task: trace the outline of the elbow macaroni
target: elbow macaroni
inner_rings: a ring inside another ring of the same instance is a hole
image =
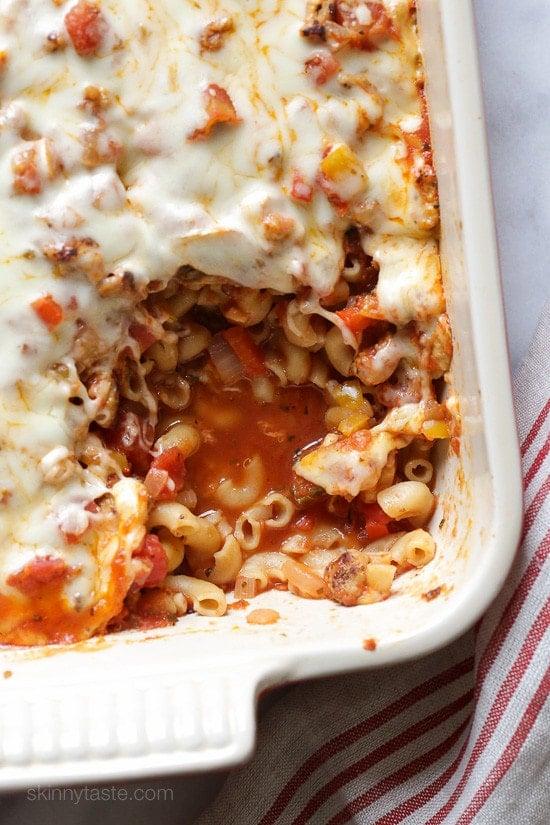
[[[183,575],[177,575],[175,576],[168,576],[166,580],[166,588],[170,591],[181,592],[192,605],[195,612],[203,616],[221,616],[225,614],[227,607],[226,597],[223,591],[218,587],[210,582]]]
[[[243,481],[237,485],[232,479],[226,479],[220,482],[216,491],[216,497],[220,503],[231,509],[237,510],[245,508],[257,499],[261,493],[264,476],[264,469],[260,457],[256,455],[245,461]]]
[[[221,549],[214,553],[213,560],[213,564],[205,569],[200,576],[201,577],[218,586],[228,586],[233,584],[237,577],[241,568],[243,560],[242,552],[238,540],[232,535],[227,536]]]
[[[421,529],[417,529],[401,537],[391,548],[390,553],[392,560],[400,566],[407,564],[417,568],[422,567],[429,563],[433,558],[435,554],[435,542],[428,532]]]
[[[173,503],[157,504],[149,518],[149,528],[161,527],[165,528],[176,537],[184,540],[185,544],[194,550],[206,554],[211,555],[221,548],[222,540],[221,535],[215,526],[205,519],[196,516],[182,504]]]
[[[418,481],[407,481],[395,484],[379,492],[377,496],[377,500],[382,509],[390,518],[399,520],[406,519],[413,521],[419,525],[424,524],[432,514],[435,503],[435,498],[425,483]]]

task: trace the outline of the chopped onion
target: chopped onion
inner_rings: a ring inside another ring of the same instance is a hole
[[[221,379],[224,384],[234,384],[243,376],[243,367],[235,353],[225,339],[222,334],[218,333],[213,338],[208,347],[208,351]]]

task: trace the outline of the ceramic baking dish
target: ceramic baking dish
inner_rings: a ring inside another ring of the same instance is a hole
[[[521,524],[521,482],[503,320],[472,12],[469,0],[418,0],[434,149],[439,179],[443,231],[442,246],[448,301],[455,342],[451,392],[456,396],[462,422],[461,458],[448,453],[439,455],[438,482],[439,503],[431,528],[439,546],[436,560],[425,568],[398,578],[395,595],[383,603],[350,609],[325,601],[306,601],[275,590],[257,597],[253,606],[277,608],[282,619],[272,626],[246,625],[244,611],[235,611],[220,620],[190,615],[173,628],[144,633],[126,633],[69,647],[27,650],[3,649],[0,653],[0,789],[50,783],[63,784],[226,767],[249,757],[255,741],[255,700],[261,690],[288,681],[399,662],[422,655],[449,642],[475,622],[499,590],[513,560]],[[366,638],[377,641],[374,651],[364,649]]]

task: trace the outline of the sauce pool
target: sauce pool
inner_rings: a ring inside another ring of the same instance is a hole
[[[259,497],[272,490],[289,493],[295,452],[320,439],[326,434],[325,414],[327,405],[320,390],[311,386],[278,388],[274,402],[261,402],[254,397],[250,383],[242,381],[235,389],[216,391],[202,385],[196,388],[189,411],[196,421],[202,438],[201,448],[187,460],[187,484],[198,496],[196,513],[214,509],[224,509],[215,494],[219,484],[226,479],[231,479],[237,489],[244,480],[247,464],[254,455],[260,457],[264,470],[263,488]],[[235,511],[227,514],[234,519]]]

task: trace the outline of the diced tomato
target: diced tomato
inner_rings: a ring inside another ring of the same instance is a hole
[[[374,323],[374,319],[362,315],[358,306],[352,305],[336,312],[336,313],[351,331],[356,335],[362,332]]]
[[[63,537],[67,544],[73,545],[79,542],[82,538],[82,534],[70,533],[65,532],[61,530]]]
[[[387,524],[392,520],[383,510],[377,502],[372,502],[370,503],[365,503],[361,504],[361,510],[367,521],[375,521],[383,524]]]
[[[186,476],[185,459],[184,455],[178,447],[171,447],[163,452],[153,460],[151,467],[167,471],[173,480],[178,490],[182,488]]]
[[[7,579],[7,584],[17,589],[26,594],[32,594],[41,589],[57,582],[61,582],[69,573],[70,569],[63,559],[49,556],[37,557],[26,564],[23,568],[16,572],[11,574]]]
[[[305,70],[307,75],[314,81],[316,85],[323,85],[339,71],[340,65],[330,51],[317,51],[305,61]]]
[[[186,475],[185,458],[181,451],[175,446],[164,451],[152,461],[150,468],[145,478],[145,484],[152,497],[158,500],[172,500],[183,487]]]
[[[129,328],[129,333],[138,343],[142,352],[146,351],[157,339],[154,333],[146,325],[138,323],[132,323]]]
[[[143,587],[158,587],[164,580],[168,573],[168,561],[166,553],[160,541],[156,535],[152,534],[147,534],[138,550],[133,553],[133,558],[138,558],[146,562],[150,567],[150,571],[144,581],[139,584]]]
[[[366,522],[365,528],[367,535],[369,541],[373,541],[379,538],[381,538],[389,534],[389,530],[388,527],[380,522],[372,521],[374,522]]]
[[[251,335],[245,328],[239,326],[235,326],[224,330],[221,334],[234,352],[241,363],[247,376],[255,377],[267,374],[263,353],[254,341]]]
[[[145,477],[144,481],[149,497],[153,500],[161,499],[166,500],[172,499],[175,495],[175,486],[169,475],[166,471],[150,468]]]
[[[204,107],[208,119],[205,125],[193,131],[188,137],[189,140],[194,141],[203,140],[209,137],[215,126],[219,124],[238,124],[241,120],[237,114],[233,103],[229,95],[225,89],[213,83],[208,85],[203,95]]]
[[[31,303],[32,308],[40,319],[48,328],[51,331],[61,323],[63,316],[63,311],[61,306],[55,301],[51,295],[47,295],[37,299]]]
[[[124,454],[131,465],[131,469],[144,476],[149,468],[151,460],[150,451],[153,441],[154,433],[153,429],[145,419],[141,418],[134,412],[126,410],[121,410],[114,428],[106,432],[106,441],[108,446]]]
[[[364,531],[368,540],[373,541],[389,534],[389,524],[392,520],[382,509],[376,502],[361,505],[361,511],[365,519]]]
[[[65,25],[76,52],[81,56],[86,57],[94,55],[100,47],[107,28],[106,22],[97,4],[86,0],[80,0],[77,4],[73,6],[65,16]]]
[[[342,0],[335,0],[332,20],[346,28],[350,45],[369,51],[375,49],[385,38],[398,39],[399,35],[391,18],[381,2],[371,2],[367,0],[366,5],[370,13],[371,19],[368,24],[360,23],[357,17],[354,5]]]
[[[313,189],[311,185],[306,182],[302,174],[295,170],[293,173],[291,189],[291,197],[295,200],[307,203],[311,202],[313,195]]]
[[[397,40],[399,36],[393,21],[383,4],[379,2],[368,2],[367,4],[372,16],[372,21],[369,27],[369,37],[372,42],[377,43],[385,39],[389,38]]]

